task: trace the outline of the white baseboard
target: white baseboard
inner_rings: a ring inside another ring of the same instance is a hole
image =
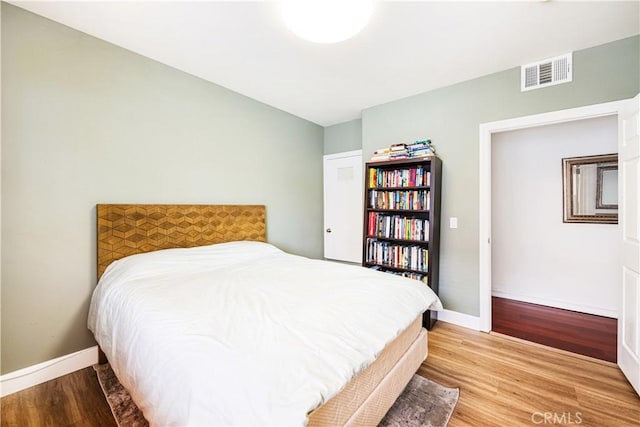
[[[80,351],[15,371],[0,376],[0,397],[2,397],[51,380],[57,378],[98,363],[98,346],[94,346]]]
[[[607,317],[617,319],[618,315],[617,310],[600,307],[597,307],[569,302],[559,300],[521,295],[494,289],[491,293],[493,296],[524,302],[541,305],[584,313]]]
[[[480,317],[470,315],[445,309],[436,312],[438,321],[442,321],[475,330],[481,330],[480,325]]]

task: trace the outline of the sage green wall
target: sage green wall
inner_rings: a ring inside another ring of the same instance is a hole
[[[332,154],[356,150],[360,150],[362,147],[362,123],[361,119],[357,119],[329,126],[324,128],[324,154]]]
[[[479,229],[478,192],[479,160],[479,125],[482,123],[635,97],[640,88],[640,38],[636,36],[593,48],[575,52],[573,56],[573,82],[523,93],[520,90],[520,69],[516,68],[428,92],[365,110],[362,115],[363,143],[363,157],[367,158],[374,150],[394,142],[431,138],[443,163],[442,214],[440,273],[440,292],[445,308],[475,316],[479,315],[479,256],[478,243]],[[459,217],[459,229],[448,229],[448,217]],[[542,201],[545,195],[533,195]]]
[[[322,257],[322,178],[323,128],[314,124],[195,77],[2,2],[2,349],[2,372],[5,373],[92,346],[94,342],[85,324],[89,300],[95,284],[95,204],[100,203],[132,202],[139,203],[266,204],[268,221],[268,240],[287,251],[313,257]]]

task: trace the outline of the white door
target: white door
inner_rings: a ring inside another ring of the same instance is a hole
[[[639,116],[640,94],[629,102],[629,108],[619,114],[619,137],[620,141],[619,156],[619,183],[620,181],[619,220],[622,236],[622,298],[620,314],[618,321],[618,364],[625,375],[636,391],[640,395],[640,211],[639,207],[640,199],[640,120]]]
[[[362,175],[363,167],[361,150],[324,156],[324,257],[328,259],[360,263],[362,259],[363,203],[363,180]]]

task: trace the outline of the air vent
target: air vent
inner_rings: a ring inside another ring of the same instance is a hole
[[[568,54],[521,66],[521,90],[526,91],[555,85],[572,81],[572,52]]]

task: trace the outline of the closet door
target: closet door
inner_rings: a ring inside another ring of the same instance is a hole
[[[363,215],[363,206],[362,195],[363,181],[362,174],[363,166],[361,150],[324,156],[324,257],[328,259],[357,263],[361,263],[362,251],[362,243],[361,238]]]

